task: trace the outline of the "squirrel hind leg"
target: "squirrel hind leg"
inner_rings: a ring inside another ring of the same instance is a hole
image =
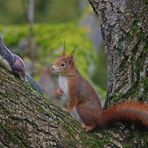
[[[82,122],[81,126],[84,130],[85,129],[86,132],[89,132],[93,130],[96,126],[94,125],[87,125],[83,123]]]
[[[95,129],[96,126],[94,125],[86,125],[85,131],[88,132],[89,132]]]
[[[81,123],[81,127],[84,129],[86,129],[86,125],[83,123]]]

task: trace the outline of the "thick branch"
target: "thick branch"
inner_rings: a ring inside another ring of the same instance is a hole
[[[47,103],[45,98],[43,98],[40,96],[27,85],[27,83],[15,78],[15,77],[0,67],[0,88],[1,86],[0,93],[0,146],[13,147],[62,147],[66,148],[71,147],[92,147],[115,146],[122,147],[122,145],[128,144],[133,146],[137,146],[146,145],[145,137],[148,136],[144,133],[139,133],[137,137],[132,137],[134,132],[132,129],[128,133],[126,129],[122,130],[121,129],[117,130],[112,128],[111,130],[101,130],[94,132],[90,133],[86,133],[81,129],[79,124],[73,120],[66,114],[58,108],[52,105]],[[126,140],[130,137],[130,141]]]
[[[88,145],[83,139],[84,137],[88,141],[95,138],[86,134],[82,131],[77,123],[70,119],[70,117],[66,115],[58,108],[51,105],[47,104],[46,99],[41,97],[34,91],[24,82],[17,79],[12,75],[0,68],[0,87],[1,85],[0,94],[0,140],[3,145],[10,147],[39,147],[52,147],[57,146],[65,147],[75,145],[76,147]]]

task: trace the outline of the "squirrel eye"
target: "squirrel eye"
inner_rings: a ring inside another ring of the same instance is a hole
[[[66,64],[63,62],[61,64],[62,67],[65,67]]]

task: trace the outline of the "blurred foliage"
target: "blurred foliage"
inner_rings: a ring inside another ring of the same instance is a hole
[[[36,80],[39,80],[40,75],[47,65],[51,65],[57,56],[59,56],[61,50],[63,46],[64,40],[66,43],[66,47],[69,53],[77,45],[76,56],[76,63],[79,69],[83,76],[91,82],[101,96],[105,97],[106,92],[104,91],[106,83],[106,73],[105,69],[106,69],[105,57],[102,53],[102,49],[99,53],[99,55],[94,51],[93,46],[88,37],[89,28],[83,27],[79,28],[77,27],[78,21],[81,17],[81,19],[88,15],[92,11],[91,7],[85,7],[89,5],[87,0],[35,0],[35,16],[34,20],[35,24],[33,27],[33,51],[34,59],[36,71],[33,75]],[[29,0],[0,0],[0,32],[4,39],[5,44],[16,53],[20,55],[28,63],[32,61],[28,58],[30,50],[28,44],[29,28],[27,24],[28,22],[28,6]]]
[[[49,8],[49,12],[50,16],[49,17],[49,21],[59,22],[63,22],[71,20],[77,19],[80,14],[79,4],[79,0],[51,0],[51,3]]]
[[[92,44],[86,35],[87,30],[83,28],[78,28],[75,22],[74,22],[69,23],[49,24],[35,24],[33,28],[33,38],[35,50],[35,62],[37,70],[38,71],[35,76],[36,79],[39,79],[40,73],[44,70],[45,66],[50,65],[52,64],[56,57],[60,55],[61,50],[63,46],[64,40],[66,43],[66,48],[68,53],[70,53],[72,49],[76,46],[77,46],[76,55],[75,57],[77,66],[82,75],[91,82],[96,89],[99,95],[100,94],[104,99],[106,92],[94,83],[93,84],[90,80],[93,75],[95,69],[92,69],[91,66],[95,67],[95,66],[99,67],[97,62],[98,62],[97,54],[94,51]],[[0,28],[0,32],[2,33],[4,40],[5,44],[14,51],[20,53],[18,54],[22,53],[22,57],[26,57],[28,56],[26,52],[28,50],[25,48],[20,48],[20,42],[25,39],[27,40],[28,36],[28,26],[26,25],[16,25],[6,26],[1,25]]]
[[[39,0],[35,0],[35,22],[66,22],[72,20],[76,20],[80,15],[80,0]],[[8,23],[16,24],[27,23],[28,19],[27,17],[28,13],[28,1],[30,0],[0,0],[0,23],[5,24],[10,24]]]
[[[23,5],[22,4],[23,0],[0,0],[0,23],[4,24],[15,23],[22,23],[28,20],[27,19],[27,18],[24,13]]]

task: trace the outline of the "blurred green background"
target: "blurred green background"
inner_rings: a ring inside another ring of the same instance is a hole
[[[106,94],[107,76],[107,68],[106,59],[103,42],[100,31],[99,22],[97,22],[92,10],[87,0],[34,0],[33,9],[29,12],[29,8],[31,0],[0,0],[0,33],[4,39],[4,43],[14,52],[21,56],[25,62],[26,66],[26,71],[32,75],[36,81],[38,81],[49,97],[50,98],[54,96],[54,90],[56,86],[55,84],[56,78],[51,74],[50,67],[55,59],[60,53],[63,46],[64,40],[66,43],[66,47],[69,53],[77,45],[76,56],[76,63],[79,70],[85,78],[89,80],[90,82],[95,88],[101,98],[104,98]],[[30,21],[29,17],[29,13],[34,16]]]

